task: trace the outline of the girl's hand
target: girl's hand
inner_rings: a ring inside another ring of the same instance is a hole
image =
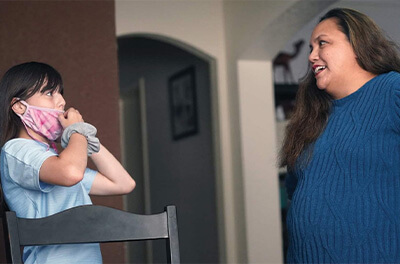
[[[75,123],[81,122],[85,122],[84,121],[81,114],[80,115],[79,111],[71,107],[62,114],[59,115],[59,120],[64,129],[69,126]]]

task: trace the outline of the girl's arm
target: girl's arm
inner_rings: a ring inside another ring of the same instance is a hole
[[[100,152],[91,154],[91,159],[97,168],[98,172],[95,178],[90,191],[90,195],[117,195],[130,193],[134,189],[136,185],[135,181],[132,178],[122,166],[118,160],[102,145],[100,145]]]
[[[64,186],[71,186],[76,184],[83,179],[84,172],[87,166],[87,141],[85,137],[77,133],[71,135],[68,146],[57,156],[50,157],[44,161],[40,169],[39,176],[40,180],[47,183]],[[64,128],[77,122],[83,122],[83,118],[76,109],[70,108],[64,114],[59,117],[60,121]]]

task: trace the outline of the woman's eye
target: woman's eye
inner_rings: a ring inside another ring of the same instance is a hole
[[[48,96],[52,96],[53,93],[51,92],[49,92],[45,94]]]

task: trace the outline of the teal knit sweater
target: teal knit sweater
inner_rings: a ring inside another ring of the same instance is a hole
[[[289,196],[292,200],[287,219],[287,224],[289,235],[289,246],[287,258],[288,263],[400,263],[400,74],[395,71],[375,77],[354,93],[342,99],[334,101],[327,125],[324,131],[315,143],[311,160],[305,168],[296,170],[288,175],[286,182]]]

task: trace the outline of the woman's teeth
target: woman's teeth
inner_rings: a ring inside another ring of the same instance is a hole
[[[319,66],[314,69],[314,74],[316,74],[325,69],[327,67],[325,66]]]

